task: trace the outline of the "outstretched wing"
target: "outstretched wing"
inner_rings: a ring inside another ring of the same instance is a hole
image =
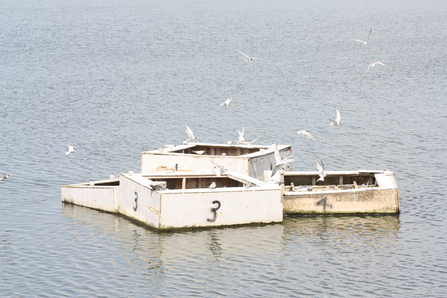
[[[251,57],[246,54],[236,49],[235,50],[243,55],[248,58],[249,58]],[[252,59],[254,59],[253,57]]]
[[[340,113],[338,109],[336,109],[336,121],[339,122],[341,118],[341,117]]]

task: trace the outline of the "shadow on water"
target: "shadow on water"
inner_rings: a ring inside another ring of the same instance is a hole
[[[190,257],[194,255],[206,255],[209,261],[217,261],[229,254],[261,254],[270,251],[277,251],[283,238],[284,228],[283,224],[276,224],[257,226],[243,226],[214,229],[182,231],[178,232],[160,233],[148,228],[143,227],[120,216],[70,204],[62,204],[62,212],[63,216],[73,219],[72,223],[81,229],[95,230],[95,233],[102,233],[104,236],[119,242],[127,253],[131,252],[138,253],[145,251],[151,256],[160,259],[159,265],[164,260],[181,259]]]
[[[101,262],[113,263],[120,274],[132,274],[147,282],[145,291],[162,295],[168,291],[181,292],[188,288],[191,294],[195,289],[186,285],[196,285],[198,278],[210,287],[202,290],[209,293],[224,293],[230,287],[244,286],[244,291],[240,295],[245,296],[253,292],[268,295],[270,287],[259,287],[259,285],[281,279],[285,279],[295,282],[289,287],[281,287],[282,291],[289,294],[300,289],[308,294],[316,293],[328,283],[337,288],[338,279],[337,274],[343,274],[348,282],[354,285],[359,277],[352,272],[370,270],[380,272],[381,268],[392,270],[392,261],[398,250],[398,244],[400,221],[398,216],[352,216],[338,217],[330,216],[285,218],[283,223],[261,226],[242,226],[235,228],[184,231],[173,233],[159,233],[136,224],[120,216],[69,204],[62,204],[62,214],[67,220],[68,232],[77,238],[76,244],[84,246],[89,241],[88,245],[104,248],[108,253]],[[310,288],[302,290],[300,285],[310,279],[317,283]],[[358,289],[353,286],[350,289],[351,293],[357,293]],[[320,278],[323,273],[327,275],[324,283]],[[374,258],[373,266],[369,261]]]
[[[147,260],[152,264],[150,268],[159,268],[163,260],[182,258],[197,254],[207,255],[210,261],[217,261],[229,254],[248,253],[256,254],[271,251],[276,251],[292,238],[312,238],[316,241],[324,242],[331,238],[367,241],[380,242],[384,240],[389,241],[397,241],[400,227],[400,220],[398,215],[373,216],[341,216],[293,217],[285,217],[283,223],[261,226],[244,226],[207,230],[198,230],[164,233],[160,233],[138,225],[122,217],[70,204],[63,204],[62,211],[64,216],[74,219],[74,224],[89,229],[100,229],[104,236],[119,239],[120,243],[126,244],[124,249],[137,253],[143,251],[149,252],[149,255],[160,259],[159,261]]]
[[[360,251],[374,253],[378,252],[391,255],[395,254],[398,246],[400,226],[400,220],[398,215],[387,215],[383,216],[344,216],[342,217],[336,216],[303,217],[285,218],[284,223],[285,246],[294,248],[301,245],[301,249],[307,250],[302,246],[307,246],[309,251],[316,249],[326,251],[332,253],[351,253],[356,251]]]

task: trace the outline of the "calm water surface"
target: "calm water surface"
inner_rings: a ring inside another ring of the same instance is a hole
[[[447,165],[447,6],[444,1],[137,1],[56,1],[0,0],[0,173],[7,172],[12,177],[0,182],[0,292],[2,297],[167,297],[190,296],[275,297],[312,296],[446,297],[447,293],[446,187]],[[286,218],[282,224],[159,234],[119,217],[61,203],[60,189],[62,185],[101,179],[133,169],[138,172],[140,152],[185,140],[184,125],[190,126],[202,142],[224,142],[237,139],[237,130],[245,128],[247,140],[267,131],[261,142],[293,145],[296,170],[315,170],[315,160],[323,159],[328,170],[394,169],[400,192],[401,214],[396,216]],[[329,118],[335,117],[335,108],[340,110],[342,127],[329,126]],[[295,131],[307,128],[317,141],[312,143]],[[263,59],[248,63],[235,49]],[[65,156],[67,142],[79,149],[78,153]],[[366,47],[352,39],[366,39],[371,26],[373,31]],[[218,107],[230,95],[233,99],[231,108]],[[380,60],[385,66],[378,65],[366,73],[367,65]]]

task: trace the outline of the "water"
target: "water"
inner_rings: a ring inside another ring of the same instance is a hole
[[[441,297],[447,294],[446,186],[441,180],[446,176],[447,67],[446,50],[447,7],[443,1],[186,1],[52,1],[0,0],[0,135],[0,173],[7,172],[12,177],[0,183],[0,292],[2,297],[68,297],[277,296]],[[247,140],[266,132],[261,144],[279,143],[293,145],[296,170],[315,170],[315,161],[322,158],[328,170],[393,169],[400,189],[401,215],[394,216],[286,218],[282,224],[163,234],[158,234],[119,217],[61,203],[60,186],[104,178],[139,167],[139,153],[185,140],[184,126],[188,125],[202,142],[224,142],[237,139],[237,131],[245,127]],[[342,127],[329,126],[329,118],[335,117],[335,108],[340,110]],[[313,143],[295,131],[307,128],[317,141]],[[248,63],[235,49],[263,59]],[[74,145],[80,152],[65,157],[66,143]],[[373,30],[367,47],[352,39],[366,39],[370,26]],[[230,108],[218,107],[229,96],[234,97]],[[378,61],[385,63],[366,73],[368,64]]]

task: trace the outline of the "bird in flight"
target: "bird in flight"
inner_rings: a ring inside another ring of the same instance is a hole
[[[320,181],[324,181],[324,176],[325,178],[326,174],[324,170],[324,165],[322,161],[319,162],[321,163],[316,162],[316,166],[318,170],[319,174],[319,180],[318,178],[317,182]]]
[[[217,176],[221,176],[223,173],[227,171],[224,167],[224,166],[221,165],[216,163],[214,160],[210,159],[209,159],[215,166],[215,167],[217,170],[216,174]]]
[[[230,102],[232,101],[232,97],[229,98],[224,102],[221,104],[219,105],[221,106],[225,106],[230,107]]]
[[[368,67],[366,71],[367,73],[371,68],[375,67],[375,65],[379,64],[383,66],[385,66],[385,64],[381,63],[383,62],[378,61],[377,62],[371,63]]]
[[[341,117],[340,113],[338,109],[336,109],[336,118],[335,120],[329,119],[331,121],[330,125],[341,126],[340,121]]]
[[[241,132],[239,131],[237,131],[239,136],[238,139],[238,143],[245,143],[246,141],[244,137],[244,127]]]
[[[316,141],[315,140],[311,134],[306,130],[301,130],[296,132],[298,132],[298,134],[301,134],[305,136],[312,141]]]
[[[372,27],[371,27],[369,32],[368,37],[366,41],[354,39],[355,41],[363,43],[363,45],[366,45],[368,43],[370,35],[371,35]]]
[[[245,61],[250,62],[251,62],[255,59],[264,59],[262,58],[251,57],[244,53],[236,49],[236,51],[240,53],[246,57],[248,59]]]
[[[68,151],[64,153],[66,153],[66,155],[70,155],[69,154],[77,152],[77,151],[79,151],[72,146],[73,145],[67,144],[68,148]]]
[[[3,173],[3,175],[0,179],[0,181],[4,180],[10,177],[7,173]]]
[[[263,132],[260,136],[255,139],[251,141],[244,141],[246,140],[242,141],[238,141],[238,143],[242,143],[250,146],[256,141],[265,135],[266,132]],[[243,138],[243,132],[242,134],[242,140]],[[241,139],[241,135],[239,138],[239,140]]]
[[[272,170],[271,177],[273,177],[285,164],[286,166],[289,164],[294,161],[296,160],[292,159],[292,155],[290,151],[285,158],[282,158],[277,147],[276,143],[273,143],[272,146],[274,152],[275,162],[275,163]]]
[[[191,140],[197,140],[197,139],[194,135],[192,130],[187,126],[186,127],[185,131],[188,136],[188,139],[185,141],[187,142]]]

